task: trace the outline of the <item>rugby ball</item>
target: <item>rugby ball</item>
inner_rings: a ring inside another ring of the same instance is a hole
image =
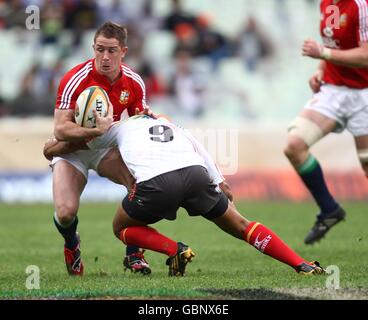
[[[106,116],[109,106],[109,99],[107,94],[105,90],[98,86],[91,86],[84,90],[78,97],[76,102],[75,111],[75,122],[81,126],[88,128],[92,128],[96,127],[96,120],[92,110],[96,110],[100,116]]]

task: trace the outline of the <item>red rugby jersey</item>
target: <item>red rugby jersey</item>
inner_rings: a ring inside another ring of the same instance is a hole
[[[145,86],[141,77],[124,64],[121,65],[121,77],[112,86],[107,78],[96,71],[94,63],[96,59],[91,59],[73,68],[62,77],[58,90],[55,109],[74,109],[76,101],[82,91],[91,86],[101,86],[107,93],[111,102],[114,107],[114,121],[120,120],[122,115],[128,113],[129,117],[135,114],[135,109],[138,108],[141,112],[146,105],[146,100]]]
[[[359,47],[359,43],[364,42],[368,42],[368,5],[367,0],[322,0],[320,5],[321,17],[320,30],[324,45],[329,48],[345,50]],[[352,88],[356,88],[360,89],[368,87],[368,69],[364,68],[360,68],[346,67],[326,61],[326,67],[323,80],[328,83],[340,86],[346,86]],[[339,20],[335,26],[334,14],[339,11]]]

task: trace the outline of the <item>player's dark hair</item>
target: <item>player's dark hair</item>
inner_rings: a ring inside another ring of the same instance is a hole
[[[109,39],[114,38],[118,40],[121,47],[123,47],[127,46],[127,41],[128,33],[126,27],[123,26],[112,22],[108,21],[98,28],[95,34],[94,39],[94,44],[96,41],[97,37],[101,35]]]

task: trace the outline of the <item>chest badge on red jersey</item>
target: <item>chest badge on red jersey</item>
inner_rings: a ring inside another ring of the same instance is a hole
[[[340,27],[344,28],[345,26],[346,28],[347,22],[348,15],[345,13],[341,15],[340,18]]]
[[[129,96],[130,94],[128,90],[123,90],[120,95],[119,103],[120,102],[122,104],[127,104],[129,100]]]

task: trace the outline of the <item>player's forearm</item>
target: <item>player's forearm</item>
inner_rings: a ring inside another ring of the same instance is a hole
[[[324,59],[332,63],[342,65],[348,67],[358,67],[363,68],[368,67],[368,52],[367,48],[360,47],[347,50],[327,49],[331,51]]]
[[[335,64],[342,65],[348,67],[368,67],[368,43],[363,43],[358,47],[346,50],[332,49],[325,47],[312,39],[308,39],[303,43],[302,52],[303,56],[308,56],[315,59],[321,59]]]
[[[60,141],[83,141],[91,139],[100,136],[102,133],[100,129],[96,128],[85,128],[78,125],[70,121],[63,123],[59,125],[55,125],[54,132],[55,138]]]
[[[325,71],[326,65],[326,61],[322,60],[321,60],[318,65],[317,70],[317,71],[321,71],[323,73]]]
[[[79,150],[88,149],[88,148],[85,142],[76,142],[62,141],[58,141],[54,138],[53,141],[47,141],[44,147],[43,153],[45,157],[49,160],[56,156],[60,156]]]

